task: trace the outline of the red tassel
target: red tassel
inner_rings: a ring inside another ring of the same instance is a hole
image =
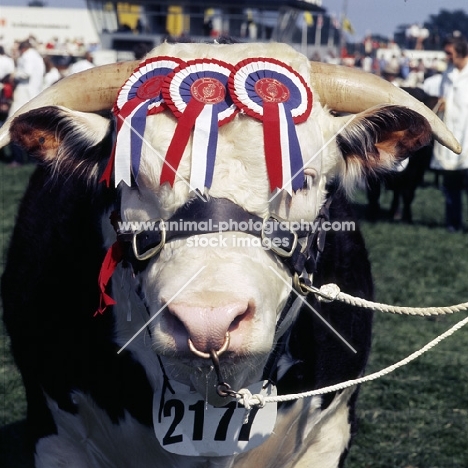
[[[93,316],[104,313],[108,306],[115,305],[116,301],[111,296],[106,293],[106,288],[118,264],[123,259],[123,247],[121,242],[116,241],[108,250],[104,258],[98,278],[98,283],[100,291],[100,300],[99,307]]]

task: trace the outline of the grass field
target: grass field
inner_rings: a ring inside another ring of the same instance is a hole
[[[463,329],[411,364],[383,378],[363,385],[358,406],[359,431],[346,464],[347,468],[468,468],[468,329]],[[468,233],[448,234],[442,226],[443,212],[443,196],[431,183],[434,177],[428,173],[425,186],[418,190],[414,205],[414,225],[407,225],[389,221],[384,219],[375,223],[361,222],[372,262],[376,288],[376,299],[383,303],[416,306],[452,305],[468,301]],[[367,373],[375,372],[409,355],[465,317],[466,313],[434,318],[408,317],[376,313],[373,340],[373,349]],[[21,439],[25,414],[24,394],[19,376],[9,355],[7,337],[2,329],[0,333],[0,468],[27,468],[31,466],[22,454]],[[33,166],[12,169],[2,164],[0,168],[1,252],[5,249],[13,226],[16,208]],[[356,193],[356,212],[363,213],[365,198],[361,192]],[[383,192],[382,207],[388,207],[390,194]]]

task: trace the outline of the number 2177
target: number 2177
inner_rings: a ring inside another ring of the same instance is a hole
[[[178,433],[177,427],[182,421],[185,415],[186,408],[183,402],[177,399],[172,399],[165,402],[162,415],[166,418],[173,417],[172,421],[162,441],[164,446],[183,442],[183,434]],[[220,412],[220,418],[214,436],[214,441],[225,441],[228,433],[229,425],[236,410],[241,408],[243,412],[245,407],[234,401],[223,407],[214,408]],[[192,441],[198,441],[203,440],[205,417],[205,402],[200,400],[195,403],[188,406],[188,411],[193,412],[193,424]],[[239,433],[238,441],[249,441],[251,428],[259,408],[255,407],[250,412],[247,423],[243,424]]]

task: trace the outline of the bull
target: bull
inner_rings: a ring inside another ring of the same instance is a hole
[[[112,64],[67,77],[24,106],[1,128],[0,144],[13,140],[39,161],[20,206],[2,280],[4,320],[26,391],[28,424],[37,467],[226,467],[342,467],[355,431],[356,387],[286,402],[261,404],[249,410],[239,397],[247,391],[261,399],[315,389],[361,376],[370,350],[372,313],[302,295],[305,286],[335,283],[345,292],[370,299],[373,293],[371,270],[360,230],[328,229],[337,223],[354,221],[347,197],[361,177],[388,172],[407,154],[428,143],[432,136],[458,152],[460,146],[436,116],[411,97],[377,77],[351,69],[311,62],[288,46],[280,44],[163,44],[152,51],[144,61]]]

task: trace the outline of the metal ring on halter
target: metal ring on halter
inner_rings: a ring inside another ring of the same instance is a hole
[[[313,293],[315,292],[314,287],[310,285],[310,286],[305,283],[303,278],[301,278],[296,272],[293,277],[293,286],[295,290],[299,293],[304,296],[306,296],[312,292]]]
[[[188,338],[188,345],[191,352],[192,352],[199,357],[206,359],[210,359],[212,358],[212,354],[199,351],[195,346],[190,338]],[[230,332],[228,331],[225,335],[225,339],[223,343],[223,344],[219,350],[215,351],[218,357],[219,356],[227,350],[229,346],[230,342]]]
[[[229,397],[234,397],[234,398],[238,396],[238,392],[232,390],[230,385],[225,382],[219,382],[216,388],[218,395],[224,398]]]

